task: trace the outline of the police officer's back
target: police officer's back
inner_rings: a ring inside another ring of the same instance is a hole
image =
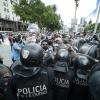
[[[74,79],[72,87],[70,96],[70,100],[91,100],[90,91],[89,93],[88,81],[87,83],[88,80],[89,72],[91,69],[93,63],[95,63],[95,61],[88,56],[83,54],[79,54],[75,59],[74,63],[75,75],[75,79]]]
[[[56,60],[56,64],[54,66],[55,80],[54,89],[53,87],[54,91],[54,96],[53,94],[54,100],[68,100],[68,99],[70,92],[71,84],[74,76],[74,72],[68,68],[68,51],[65,49],[59,49],[57,53],[55,58]]]
[[[10,87],[11,77],[12,79],[12,73],[10,69],[8,69],[10,68],[4,65],[5,64],[0,64],[0,100],[15,100],[14,96],[12,95],[12,91]]]
[[[94,100],[100,100],[100,63],[96,64],[92,67],[91,73],[90,71],[88,83],[89,85],[89,89],[91,93],[94,98]]]
[[[26,44],[24,48],[22,49],[20,57],[21,61],[20,63],[20,61],[16,62],[12,65],[12,68],[14,75],[12,82],[12,89],[15,94],[18,94],[16,95],[18,100],[52,100],[51,97],[52,97],[51,92],[52,85],[51,83],[53,79],[52,75],[49,74],[53,74],[53,73],[52,69],[49,69],[49,71],[46,69],[41,68],[41,66],[43,58],[43,52],[41,46],[37,44],[33,43],[28,43],[30,44]]]

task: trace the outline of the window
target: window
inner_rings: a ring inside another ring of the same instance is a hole
[[[15,2],[12,0],[10,0],[11,4],[13,4]]]
[[[5,19],[7,19],[7,15],[5,15]]]
[[[6,3],[7,8],[8,6],[8,4]]]
[[[11,4],[14,3],[12,2],[14,1],[10,0]]]
[[[13,16],[13,20],[14,22],[14,18]]]
[[[9,12],[9,9],[6,9],[7,12]]]
[[[1,17],[1,12],[0,14],[0,19]]]
[[[6,11],[6,8],[4,8],[4,11]]]
[[[7,7],[8,7],[8,3],[3,2],[3,5]]]
[[[7,3],[3,2],[3,5],[6,6],[6,4]]]
[[[5,8],[4,9],[5,12],[9,12],[9,9]]]
[[[9,15],[5,15],[5,19],[10,19],[10,16]]]
[[[7,19],[11,19],[10,18],[9,14]]]

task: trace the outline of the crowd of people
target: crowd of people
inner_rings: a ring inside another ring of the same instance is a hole
[[[5,66],[3,63],[2,57],[0,57],[0,63],[1,61],[0,68],[0,100],[100,100],[100,78],[99,80],[100,74],[100,36],[98,35],[94,35],[88,38],[85,33],[81,35],[82,38],[76,36],[70,35],[64,35],[66,34],[61,35],[60,33],[50,33],[49,35],[36,33],[34,32],[35,33],[31,33],[23,34],[22,33],[15,35],[13,34],[9,34],[8,38],[10,43],[12,55],[12,59],[13,63],[11,66]]]

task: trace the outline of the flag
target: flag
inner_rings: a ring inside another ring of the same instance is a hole
[[[98,9],[98,6],[100,2],[100,0],[97,0],[96,3],[96,7],[86,18],[90,17],[91,16],[95,16]]]

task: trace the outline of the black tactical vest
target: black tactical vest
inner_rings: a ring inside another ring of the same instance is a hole
[[[54,100],[68,100],[68,98],[70,90],[71,85],[73,78],[74,75],[72,71],[71,70],[67,72],[61,72],[57,71],[53,72],[55,73],[55,78],[54,91],[54,96],[53,94]]]
[[[50,95],[51,90],[50,92],[51,88],[49,82],[48,75],[46,70],[41,70],[37,75],[30,77],[24,77],[16,75],[15,74],[13,82],[14,86],[15,87],[13,87],[16,92],[16,93],[18,100],[51,100],[51,93]]]
[[[81,73],[79,73],[81,72],[77,70],[76,73],[73,83],[71,90],[70,96],[70,100],[91,100],[88,98],[90,98],[88,86],[87,82],[87,78],[88,76]]]

